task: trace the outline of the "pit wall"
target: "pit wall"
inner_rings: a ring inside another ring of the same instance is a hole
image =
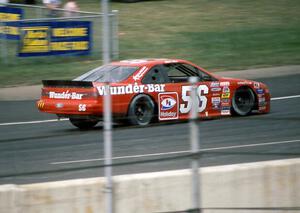
[[[201,191],[201,197],[202,207],[207,208],[238,207],[295,207],[300,206],[300,157],[299,159],[281,160],[264,162],[202,168],[200,171]],[[105,178],[91,178],[75,180],[44,183],[25,185],[4,185],[0,186],[0,212],[7,213],[97,213],[105,212]],[[114,176],[114,191],[115,213],[139,213],[162,212],[186,210],[191,208],[191,176],[190,170],[172,171],[116,176]],[[204,210],[203,213],[226,213],[233,212],[232,210]],[[272,212],[277,213],[290,212],[286,210],[272,211],[266,211],[260,210],[255,212],[266,213]],[[253,213],[253,211],[247,210],[235,210],[234,213]]]

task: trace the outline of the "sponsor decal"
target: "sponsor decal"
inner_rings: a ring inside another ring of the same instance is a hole
[[[260,98],[264,97],[265,94],[258,94],[259,99]]]
[[[221,100],[221,105],[222,107],[226,107],[230,106],[230,99],[226,98]]]
[[[260,106],[259,109],[259,111],[263,111],[266,110],[266,106]]]
[[[57,103],[56,106],[56,108],[63,108],[64,105],[61,103]]]
[[[212,87],[211,90],[213,92],[217,92],[221,91],[221,88],[219,87]]]
[[[230,101],[230,99],[228,98],[224,98],[223,100],[222,98],[222,103],[229,103]]]
[[[236,84],[241,85],[251,85],[253,83],[249,81],[241,81],[243,82],[239,82]]]
[[[260,88],[260,84],[258,82],[254,82],[254,88],[256,89]]]
[[[221,94],[217,93],[212,93],[212,96],[215,97],[219,96],[219,98]]]
[[[212,108],[218,110],[220,109],[221,98],[219,97],[212,97]]]
[[[178,119],[179,104],[178,101],[178,94],[175,92],[168,92],[166,93],[160,93],[158,94],[159,106],[159,120],[171,120]]]
[[[225,93],[230,93],[230,91],[229,87],[226,86],[225,88],[224,86],[222,92]]]
[[[257,94],[264,94],[264,89],[256,89]]]
[[[45,103],[44,102],[40,100],[41,101],[38,101],[37,105],[39,109],[43,109],[45,105]]]
[[[145,65],[144,67],[142,67],[136,75],[133,75],[133,79],[136,81],[142,78],[148,69]]]
[[[258,98],[258,102],[259,108],[261,106],[265,106],[266,104],[266,102],[265,97],[260,97]]]
[[[260,106],[258,107],[266,106],[266,102],[262,102],[258,104]]]
[[[230,115],[231,114],[230,111],[230,107],[222,107],[221,111],[221,115]]]
[[[212,97],[212,104],[219,104],[221,101],[220,97]]]
[[[109,89],[111,95],[117,95],[130,94],[145,93],[160,92],[164,92],[165,90],[165,85],[163,84],[149,84],[143,85],[133,84],[129,84],[125,86],[110,86]],[[98,86],[96,87],[100,96],[106,95],[107,94],[106,91],[104,84],[103,86]]]
[[[50,90],[49,94],[49,98],[54,99],[65,99],[70,100],[68,99],[77,100],[81,100],[84,94],[82,94],[74,92],[70,92],[68,91],[60,93],[55,92],[51,92]]]
[[[212,105],[212,109],[216,110],[220,110],[221,108],[220,104],[218,105]]]
[[[221,110],[221,115],[230,115],[230,110]]]
[[[211,82],[210,85],[210,87],[219,87],[220,85],[220,83],[218,82]]]
[[[230,103],[222,102],[221,105],[223,107],[230,106]]]
[[[173,108],[177,103],[177,102],[174,98],[165,96],[165,98],[163,95],[161,103],[162,108],[160,109],[162,110],[169,110]]]
[[[222,99],[230,98],[230,93],[222,93],[222,97],[221,95]]]
[[[220,82],[220,86],[229,86],[230,84],[230,82],[226,81],[224,82]]]

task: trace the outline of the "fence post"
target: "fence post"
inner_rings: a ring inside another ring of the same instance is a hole
[[[112,10],[112,15],[113,13],[112,20],[112,58],[115,59],[119,59],[119,44],[118,27],[119,23],[118,14],[118,10]]]
[[[106,188],[106,213],[113,213],[113,191],[112,168],[112,129],[111,98],[109,82],[105,86],[106,90],[106,94],[104,96],[104,102],[103,106],[104,116],[104,144],[105,166]],[[103,16],[102,34],[103,34],[102,42],[103,58],[103,64],[108,64],[110,61],[110,40],[109,11],[109,4],[108,0],[102,0],[102,4],[101,4]]]
[[[201,212],[200,209],[200,194],[199,189],[200,185],[199,174],[199,169],[198,156],[197,154],[199,150],[199,133],[197,123],[198,113],[198,109],[199,103],[197,95],[197,86],[198,78],[196,77],[191,77],[190,76],[189,81],[191,85],[191,92],[192,106],[190,114],[190,134],[191,152],[193,155],[191,163],[192,181],[192,205],[193,211],[197,212]]]

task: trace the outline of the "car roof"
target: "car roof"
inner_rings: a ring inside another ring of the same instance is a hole
[[[131,66],[143,66],[147,65],[162,64],[174,63],[183,62],[187,62],[187,61],[179,59],[175,59],[157,58],[144,58],[140,59],[133,59],[117,61],[111,63],[111,65]]]

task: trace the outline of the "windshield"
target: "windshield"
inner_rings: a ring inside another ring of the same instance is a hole
[[[73,80],[81,81],[85,81],[102,82],[118,82],[122,81],[126,79],[136,71],[139,67],[125,66],[124,66],[104,65],[93,70],[80,76]]]

